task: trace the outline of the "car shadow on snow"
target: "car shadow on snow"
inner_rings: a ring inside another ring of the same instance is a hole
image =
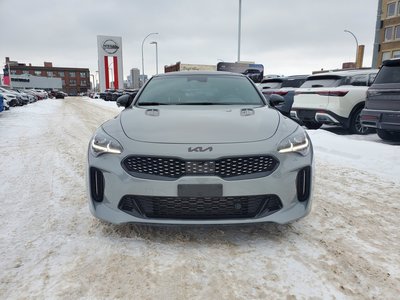
[[[278,240],[295,231],[291,224],[282,225],[271,223],[250,224],[230,225],[157,225],[131,224],[115,225],[101,221],[95,220],[96,224],[92,224],[100,231],[97,232],[105,237],[114,238],[142,239],[154,242],[165,243],[167,244],[172,243],[191,242],[195,243],[199,242],[203,243],[205,242],[211,244],[224,242],[234,243],[260,239],[267,240]]]

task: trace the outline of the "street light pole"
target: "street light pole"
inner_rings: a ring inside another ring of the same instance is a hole
[[[238,29],[238,53],[237,62],[240,62],[240,56],[241,40],[241,5],[242,1],[240,0],[239,1],[239,12]]]
[[[145,83],[145,79],[144,75],[145,77],[144,64],[144,57],[143,48],[145,40],[149,37],[149,36],[159,34],[157,33],[150,33],[143,39],[141,48],[142,60],[142,72],[143,80],[143,84]]]
[[[344,32],[351,34],[354,38],[356,42],[356,60],[355,60],[357,63],[358,52],[359,46],[357,38],[355,35],[355,34],[348,30],[344,30]]]
[[[158,43],[155,41],[154,41],[149,44],[154,44],[156,49],[156,75],[158,75]]]

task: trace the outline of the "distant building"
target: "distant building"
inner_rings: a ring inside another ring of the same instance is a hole
[[[146,75],[140,75],[139,78],[140,87],[141,87],[145,84],[144,83],[148,81],[148,76]]]
[[[400,2],[391,0],[378,0],[378,8],[376,28],[375,36],[374,51],[372,67],[377,69],[382,63],[382,61],[392,58],[400,57]]]
[[[90,73],[88,68],[55,67],[53,67],[52,62],[44,62],[44,66],[32,66],[31,64],[27,65],[24,63],[19,63],[16,61],[10,61],[9,57],[6,57],[6,63],[4,69],[4,73],[10,74],[11,78],[13,78],[13,75],[31,75],[40,77],[55,78],[61,78],[62,90],[70,95],[75,95],[79,93],[86,92],[91,88],[90,80]],[[9,66],[10,70],[7,70]]]
[[[140,70],[137,68],[132,68],[130,71],[131,84],[131,88],[136,89],[140,88]]]

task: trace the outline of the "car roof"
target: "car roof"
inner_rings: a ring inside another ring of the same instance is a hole
[[[315,74],[312,75],[307,78],[311,78],[324,77],[335,76],[341,77],[348,76],[362,74],[374,74],[378,72],[380,70],[376,69],[356,69],[358,70],[353,70],[337,71],[333,71]]]
[[[382,65],[385,66],[395,66],[400,65],[400,58],[391,58],[393,59],[386,60],[382,62]]]
[[[235,73],[222,71],[177,71],[175,72],[171,72],[160,74],[153,76],[154,77],[176,76],[198,75],[207,75],[211,76],[216,75],[216,76],[221,75],[225,75],[241,77],[247,77],[244,75],[239,73]]]

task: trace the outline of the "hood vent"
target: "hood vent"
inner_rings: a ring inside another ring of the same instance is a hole
[[[149,116],[158,117],[159,115],[159,110],[157,109],[147,109],[145,112],[145,114]]]
[[[250,116],[255,114],[254,110],[249,108],[244,108],[246,109],[241,109],[240,113],[242,117],[243,116]]]

